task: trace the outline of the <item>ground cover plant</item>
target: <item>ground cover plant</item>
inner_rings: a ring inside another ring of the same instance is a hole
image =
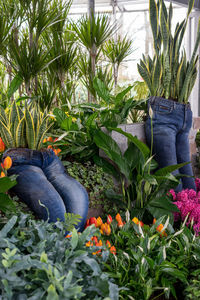
[[[85,245],[88,241],[95,233],[97,229],[91,228],[86,229],[83,234],[79,235],[75,229],[73,230],[73,224],[77,224],[78,216],[66,214],[66,222],[62,223],[50,224],[46,222],[33,220],[28,215],[22,214],[10,218],[5,225],[0,220],[0,279],[0,294],[3,299],[87,299],[104,299],[109,296],[112,299],[118,299],[118,288],[102,269],[96,259]],[[66,230],[72,230],[72,235],[71,239],[65,238]]]

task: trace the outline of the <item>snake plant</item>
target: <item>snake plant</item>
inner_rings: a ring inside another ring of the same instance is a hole
[[[200,19],[198,25],[196,41],[194,47],[192,55],[190,60],[187,60],[185,49],[182,46],[183,39],[186,29],[190,13],[191,13],[195,0],[189,0],[188,7],[187,16],[181,23],[177,23],[175,29],[174,33],[172,33],[172,22],[173,10],[171,2],[168,11],[163,0],[149,0],[149,9],[151,29],[152,31],[154,43],[154,54],[153,58],[143,56],[138,65],[138,71],[148,86],[151,96],[159,96],[168,99],[172,99],[182,103],[187,103],[197,76],[197,67],[198,57],[197,52],[200,42]]]
[[[22,147],[26,147],[30,149],[34,149],[34,150],[42,148],[43,139],[45,135],[50,128],[52,124],[49,125],[49,118],[47,112],[42,113],[37,105],[31,105],[33,104],[28,105],[26,104],[23,110],[14,102],[13,102],[9,110],[5,110],[0,105],[0,128],[1,136],[7,148]]]

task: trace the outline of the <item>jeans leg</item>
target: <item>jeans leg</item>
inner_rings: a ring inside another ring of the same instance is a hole
[[[175,128],[166,125],[166,124],[162,125],[162,122],[158,122],[157,121],[153,122],[153,154],[155,154],[155,158],[159,165],[159,168],[161,168],[172,165],[176,165],[178,162],[177,163],[176,146],[176,132]],[[148,145],[151,146],[151,129],[152,131],[150,118],[149,118],[146,123],[145,129],[147,142]],[[181,183],[177,186],[176,190],[177,192],[182,190],[182,185]],[[175,175],[179,174],[179,170],[175,170],[172,174]]]
[[[48,219],[48,213],[49,215],[49,222],[56,222],[59,218],[61,222],[65,220],[64,215],[66,211],[65,206],[62,199],[59,194],[53,186],[47,179],[45,175],[42,170],[38,167],[29,165],[23,165],[19,166],[15,166],[11,168],[11,173],[18,175],[17,180],[17,185],[11,190],[24,202],[34,211],[39,218],[46,220]],[[39,200],[45,206],[45,208],[39,204]]]
[[[84,187],[77,181],[73,178],[66,174],[64,167],[59,159],[55,157],[54,161],[47,167],[43,169],[44,172],[47,178],[55,188],[62,198],[66,208],[66,211],[70,213],[79,214],[82,218],[79,223],[76,227],[79,228],[79,231],[83,231],[88,212],[88,208],[89,204],[88,195]]]
[[[178,163],[182,163],[191,161],[190,154],[190,149],[188,137],[188,133],[186,133],[183,131],[179,133],[178,134],[176,140],[177,148],[176,146],[177,155],[177,159]],[[192,189],[196,190],[195,179],[192,177],[182,177],[183,189]],[[192,168],[191,163],[190,163],[179,169],[181,174],[186,174],[189,176],[193,176],[193,172]]]

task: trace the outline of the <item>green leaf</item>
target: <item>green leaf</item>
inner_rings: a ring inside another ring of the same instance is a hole
[[[128,87],[121,92],[116,95],[116,101],[117,103],[121,102],[124,98],[124,97],[133,87],[134,86],[130,86]]]
[[[10,98],[17,90],[23,82],[23,79],[18,73],[11,82],[9,87],[8,90],[8,97]]]
[[[192,162],[185,162],[187,163],[183,163],[175,165],[168,166],[160,169],[153,174],[156,176],[164,176],[170,173],[171,173],[176,170],[183,167],[184,166]]]
[[[99,97],[103,99],[106,103],[107,104],[109,104],[111,97],[110,93],[109,92],[109,91],[106,86],[99,78],[95,77],[94,81],[93,82],[93,86],[97,93]]]
[[[59,300],[59,297],[56,291],[56,289],[54,285],[52,284],[50,285],[49,286],[47,290],[48,294],[46,299],[49,300]]]
[[[72,249],[75,249],[77,247],[78,243],[78,234],[76,229],[74,228],[72,231],[72,237],[70,241],[70,243],[72,247]]]
[[[5,212],[3,213],[10,212],[16,212],[16,206],[13,200],[6,194],[0,193],[0,211]]]
[[[13,180],[8,177],[4,177],[0,178],[0,193],[4,193],[6,192],[10,189],[17,184],[16,180]]]
[[[109,128],[107,129],[112,130],[120,133],[127,137],[129,141],[130,141],[136,145],[146,159],[149,156],[150,152],[150,150],[147,145],[142,142],[139,140],[138,139],[138,138],[133,136],[132,134],[125,132],[120,128]]]

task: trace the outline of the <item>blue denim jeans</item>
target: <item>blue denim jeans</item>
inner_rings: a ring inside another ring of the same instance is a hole
[[[189,104],[184,104],[180,103],[170,100],[158,97],[150,97],[148,101],[148,110],[150,113],[150,106],[153,114],[152,121],[153,126],[151,126],[151,118],[149,115],[145,127],[147,143],[150,147],[151,143],[151,127],[153,127],[153,152],[158,163],[160,168],[171,165],[173,165],[190,161],[190,151],[188,135],[192,125],[192,112]],[[187,188],[196,190],[195,181],[193,177],[182,177],[181,182],[178,186],[176,192]],[[183,174],[193,176],[193,173],[191,163],[173,172],[174,175],[179,174]]]
[[[14,149],[8,149],[4,154],[3,159],[7,156],[11,156],[13,163],[12,168],[8,170],[8,175],[17,174],[17,185],[11,190],[35,212],[38,217],[47,221],[48,217],[50,222],[56,222],[59,217],[61,222],[65,220],[64,216],[65,212],[79,214],[82,218],[77,226],[80,232],[84,229],[88,211],[88,195],[84,187],[77,181],[65,173],[65,169],[61,162],[51,149],[49,150],[45,149],[40,151],[21,148]],[[40,205],[39,201],[40,201],[43,206]]]

